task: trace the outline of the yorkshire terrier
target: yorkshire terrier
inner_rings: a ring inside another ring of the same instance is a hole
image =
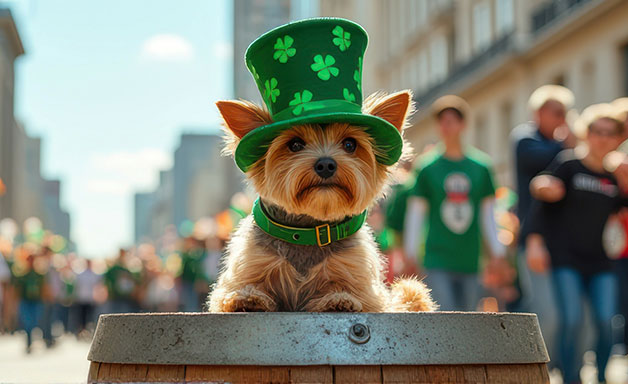
[[[384,282],[385,262],[375,243],[370,229],[365,225],[349,237],[323,246],[297,245],[275,238],[260,229],[251,215],[242,220],[229,243],[222,271],[208,301],[209,312],[301,311],[318,312],[380,312],[431,311],[437,309],[425,285],[415,277],[400,279],[388,287]],[[392,167],[377,162],[378,151],[371,138],[362,127],[344,123],[333,122],[328,124],[307,124],[294,126],[284,131],[272,141],[265,155],[246,172],[246,176],[259,195],[261,205],[272,221],[293,227],[310,227],[340,222],[351,216],[358,215],[381,198],[391,179]],[[251,130],[272,123],[268,110],[247,101],[218,101],[217,106],[223,118],[227,136],[226,153],[233,155],[240,139]],[[364,101],[361,112],[379,117],[389,122],[402,132],[413,109],[412,95],[409,90],[391,94],[375,93]]]

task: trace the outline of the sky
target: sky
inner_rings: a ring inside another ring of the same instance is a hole
[[[0,2],[12,10],[26,53],[15,62],[16,119],[23,123],[29,135],[42,137],[42,172],[46,178],[62,179],[61,204],[71,214],[71,236],[80,254],[90,257],[112,256],[118,247],[133,244],[133,193],[154,189],[158,183],[158,170],[169,168],[181,132],[213,133],[218,131],[219,120],[214,101],[232,96],[232,7],[229,0],[195,0],[177,1],[155,0],[120,0],[98,1],[72,0],[17,0]]]

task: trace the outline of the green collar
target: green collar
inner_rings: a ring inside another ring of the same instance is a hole
[[[367,214],[367,210],[340,223],[332,225],[328,224],[324,224],[311,228],[300,228],[287,226],[277,223],[270,219],[262,206],[259,197],[255,202],[253,208],[253,216],[256,223],[263,231],[272,236],[292,244],[303,245],[317,245],[321,247],[346,238],[357,232],[365,222]]]

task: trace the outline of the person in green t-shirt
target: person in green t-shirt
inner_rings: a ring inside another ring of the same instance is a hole
[[[408,198],[410,190],[417,175],[416,171],[412,169],[413,165],[411,161],[402,161],[399,166],[395,171],[394,179],[399,183],[391,185],[391,191],[385,203],[385,223],[386,227],[393,231],[395,235],[401,237],[403,230]],[[399,240],[395,238],[395,246],[401,247]]]
[[[386,281],[392,284],[398,276],[404,273],[408,275],[418,275],[420,271],[404,271],[404,262],[403,241],[404,221],[406,212],[408,196],[411,185],[416,178],[416,173],[413,169],[413,165],[411,161],[404,160],[400,163],[392,178],[398,182],[392,185],[390,193],[384,203],[385,221],[384,232],[388,241],[386,249],[382,248],[388,260],[388,265]]]
[[[423,264],[426,274],[426,283],[432,290],[433,297],[442,310],[474,310],[481,295],[481,288],[479,276],[479,265],[483,232],[494,262],[506,266],[504,246],[498,241],[493,209],[495,189],[489,157],[473,147],[464,147],[461,142],[461,134],[465,127],[465,121],[469,108],[464,99],[449,94],[438,99],[431,108],[438,123],[441,143],[418,159],[419,171],[414,184],[409,191],[408,206],[405,220],[404,243],[406,261],[410,266],[417,265],[417,253],[423,232],[422,227],[425,221],[428,227]]]
[[[42,319],[43,304],[42,300],[44,293],[45,276],[35,269],[35,256],[30,254],[24,262],[14,264],[13,269],[13,282],[20,299],[18,312],[21,325],[26,334],[26,352],[30,354],[32,341],[32,331],[35,327],[39,326]]]
[[[191,236],[184,238],[180,256],[181,254],[182,264],[180,278],[181,290],[180,310],[184,312],[197,312],[201,310],[201,302],[199,286],[208,286],[208,279],[205,273],[203,264],[207,254],[206,250],[203,243]]]
[[[137,312],[139,308],[136,299],[136,295],[138,291],[140,283],[140,273],[131,271],[128,267],[128,251],[120,248],[118,257],[115,262],[104,274],[104,280],[108,293],[108,306],[107,313],[122,313]]]

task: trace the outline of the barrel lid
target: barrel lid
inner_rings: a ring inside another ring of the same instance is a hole
[[[111,314],[100,316],[88,358],[96,362],[134,364],[206,365],[371,365],[502,364],[543,363],[549,360],[536,315],[532,314],[459,312],[432,312],[428,313],[235,313],[221,314],[199,313]]]

